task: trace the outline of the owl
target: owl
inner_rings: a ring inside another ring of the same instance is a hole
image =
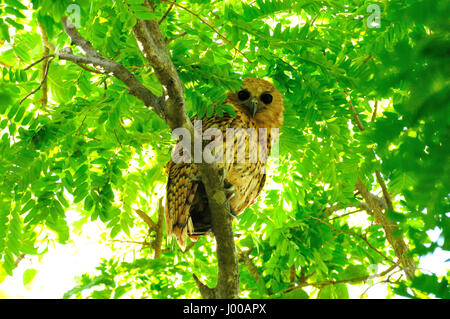
[[[265,170],[268,155],[270,154],[273,136],[281,127],[283,123],[283,103],[282,96],[272,83],[262,79],[248,78],[243,81],[241,89],[236,92],[229,92],[225,103],[232,106],[236,115],[223,114],[220,118],[216,115],[201,120],[201,132],[205,133],[214,128],[214,145],[222,146],[213,149],[211,153],[224,176],[224,182],[230,204],[231,213],[236,216],[243,212],[245,208],[253,204],[263,189],[266,177]],[[167,232],[169,237],[175,236],[180,248],[185,249],[187,237],[195,241],[201,236],[212,232],[211,219],[211,214],[205,189],[198,175],[198,168],[194,161],[174,161],[174,154],[180,153],[180,142],[173,150],[172,158],[166,166],[168,176],[165,213]]]

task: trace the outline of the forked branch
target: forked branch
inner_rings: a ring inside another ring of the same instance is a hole
[[[134,95],[141,100],[164,120],[171,129],[184,127],[190,131],[192,143],[196,137],[192,124],[185,111],[184,87],[168,53],[164,38],[161,33],[158,20],[142,20],[138,19],[136,24],[133,28],[133,32],[143,54],[153,68],[163,88],[163,95],[159,97],[155,95],[138,81],[134,75],[122,65],[101,55],[98,51],[94,49],[91,43],[82,37],[76,28],[65,16],[62,20],[65,32],[70,38],[72,44],[77,46],[85,56],[75,55],[69,47],[55,53],[59,58],[83,65],[92,65],[103,72],[110,74],[119,79],[128,87],[130,94]],[[216,288],[207,288],[198,278],[194,276],[203,298],[239,298],[239,275],[235,244],[232,229],[232,222],[229,212],[229,204],[224,194],[223,180],[215,163],[203,163],[198,165],[201,177],[207,193],[209,205],[211,209],[211,220],[213,232],[217,243],[218,273],[218,282]],[[153,7],[149,1],[144,1],[143,5],[153,12]]]

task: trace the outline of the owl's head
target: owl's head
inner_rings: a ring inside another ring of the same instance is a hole
[[[247,78],[243,80],[242,88],[239,91],[229,94],[228,99],[233,105],[237,106],[255,120],[258,127],[264,127],[268,128],[273,127],[281,127],[283,120],[283,101],[281,93],[276,89],[274,85],[268,81],[256,78]]]

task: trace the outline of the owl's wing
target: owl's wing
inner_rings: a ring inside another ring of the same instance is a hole
[[[190,215],[190,208],[196,193],[198,184],[193,180],[197,173],[197,168],[195,165],[182,163],[175,164],[174,162],[170,161],[167,168],[168,174],[167,192],[166,199],[165,212],[167,231],[168,236],[175,236],[178,243],[183,250],[185,250],[187,234],[193,232],[193,227]]]
[[[171,160],[167,166],[168,179],[165,212],[167,231],[168,236],[174,236],[182,249],[184,250],[187,236],[194,233],[194,227],[192,219],[190,215],[194,199],[198,190],[198,182],[194,180],[198,173],[197,165],[190,163],[175,163]],[[203,118],[202,125],[203,130],[210,128],[217,128],[222,132],[224,141],[226,140],[226,132],[227,128],[244,128],[248,127],[248,117],[238,111],[235,117],[230,116]],[[246,142],[241,133],[233,135],[237,149],[244,148]],[[218,163],[219,168],[223,167],[228,173],[233,164],[223,163]],[[178,143],[174,150],[174,154],[178,154],[181,148]],[[182,155],[181,159],[185,159]],[[235,156],[234,151],[232,156]]]

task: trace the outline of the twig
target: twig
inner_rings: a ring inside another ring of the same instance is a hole
[[[43,56],[43,57],[31,64],[22,70],[24,70],[25,71],[29,69],[39,63],[46,59],[51,57],[55,57],[55,54],[50,54]]]
[[[48,62],[47,58],[41,72],[42,82],[42,88],[41,105],[44,106],[48,104],[48,92],[47,79],[45,75],[46,70]],[[39,23],[39,28],[41,32],[42,41],[43,47],[43,56],[47,56],[48,55],[50,51],[50,47],[48,38],[47,33],[43,25]]]
[[[166,45],[175,40],[179,38],[183,37],[187,34],[186,30],[185,32],[183,32],[172,38],[166,40]]]
[[[320,13],[323,9],[320,9],[318,12],[313,18],[310,23],[310,26],[312,26],[315,22]]]
[[[374,108],[371,119],[371,122],[374,122],[376,118],[378,105],[378,100],[376,100],[375,103]]]
[[[363,61],[362,65],[366,64],[372,57],[372,53],[369,53],[369,54],[365,60]]]
[[[74,62],[76,63],[74,64],[76,64],[80,67],[89,72],[99,74],[103,74],[105,73],[98,70],[91,68],[90,68],[87,66],[83,64],[79,63]]]
[[[394,270],[399,265],[395,263],[395,264],[391,265],[388,269],[380,273],[372,275],[368,275],[349,279],[341,280],[333,280],[314,282],[307,282],[294,286],[290,287],[287,289],[281,292],[281,294],[284,294],[291,291],[302,288],[306,286],[317,286],[321,287],[329,285],[333,285],[351,283],[363,282],[364,281],[380,277],[382,277]]]
[[[344,91],[347,96],[350,107],[349,108],[352,112],[353,117],[356,124],[360,130],[360,131],[364,131],[365,129],[365,128],[359,118],[355,108],[351,100],[351,98],[347,91],[345,89]]]
[[[136,244],[145,246],[149,246],[151,244],[147,242],[127,241],[129,240],[112,240],[112,242],[118,242],[123,243]]]
[[[355,213],[363,211],[363,209],[358,209],[356,210],[342,214],[329,219],[330,221],[335,219],[339,218],[353,214],[355,214]]]
[[[288,280],[292,283],[295,282],[295,281],[297,278],[295,265],[294,264],[290,267],[289,272],[290,270],[290,280]]]
[[[363,236],[354,232],[346,230],[340,230],[335,228],[327,222],[319,218],[313,216],[309,216],[309,217],[322,223],[326,225],[331,228],[334,232],[348,234],[357,237],[365,242],[370,248],[376,252],[387,261],[392,264],[396,264],[395,262],[390,259],[385,255],[377,249]]]
[[[152,246],[154,250],[154,257],[155,259],[160,257],[161,251],[161,247],[163,234],[164,214],[164,207],[162,202],[163,198],[164,197],[161,197],[158,202],[158,221],[156,227],[156,236]]]
[[[164,207],[162,202],[163,198],[162,196],[158,201],[158,220],[156,224],[146,213],[139,209],[134,210],[149,227],[149,232],[150,234],[153,230],[156,234],[155,239],[152,244],[152,248],[154,249],[154,254],[153,258],[159,258],[162,251],[161,247],[163,234],[164,216]]]
[[[380,172],[377,170],[375,170],[376,177],[377,181],[380,185],[382,189],[384,199],[385,199],[387,207],[390,211],[393,211],[393,206],[391,198],[388,191],[385,183],[382,177]]]
[[[123,148],[122,144],[119,139],[115,128],[113,130],[115,137],[121,148]]]
[[[139,209],[135,209],[135,211],[139,216],[149,227],[150,231],[156,231],[157,229],[157,225],[146,213]]]
[[[77,136],[80,135],[81,128],[82,128],[87,118],[87,113],[86,113],[78,129],[77,130],[77,134],[76,134]]]
[[[25,258],[26,254],[25,253],[21,253],[16,260],[14,264],[14,268],[18,268],[17,267],[21,261]]]
[[[211,29],[221,38],[227,43],[231,46],[232,46],[234,50],[243,56],[247,61],[248,62],[252,64],[253,62],[250,60],[248,58],[244,53],[234,46],[232,42],[229,40],[223,35],[213,26],[207,21],[201,17],[201,16],[187,8],[175,2],[168,0],[162,0],[162,2],[165,2],[170,3],[182,9],[198,18],[200,21],[204,23]]]
[[[34,90],[28,94],[28,95],[21,99],[19,105],[23,103],[28,97],[34,94],[40,90],[47,78],[50,64],[51,62],[54,58],[54,56],[53,56],[46,62],[43,78],[41,81],[40,85]]]
[[[355,213],[361,210],[370,211],[370,209],[367,204],[359,200],[357,205],[353,204],[355,203],[350,203],[345,206],[344,206],[340,203],[335,204],[322,210],[322,215],[323,219],[326,219],[334,213],[334,212],[343,210],[347,208],[352,207],[358,208],[360,209],[349,213],[334,217],[335,218],[329,219],[331,220],[350,214]]]
[[[42,38],[42,41],[43,47],[47,48],[50,51],[55,51],[55,46],[49,41],[47,33],[43,24],[39,23],[38,26],[40,30]]]
[[[174,3],[172,3],[169,7],[168,9],[159,21],[158,24],[161,25],[161,24],[167,17],[170,12],[174,6]]]

